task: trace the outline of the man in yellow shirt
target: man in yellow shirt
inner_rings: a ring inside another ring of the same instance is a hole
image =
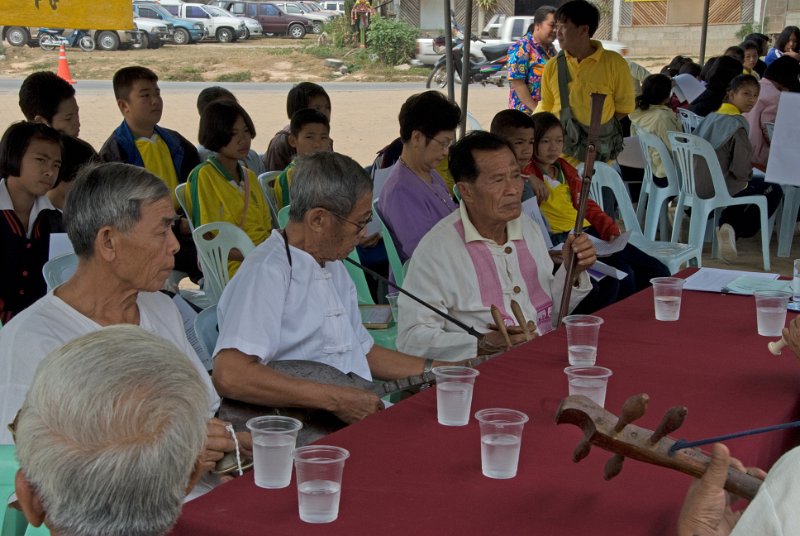
[[[605,50],[599,41],[591,39],[599,24],[599,10],[586,0],[573,0],[562,5],[556,12],[557,34],[559,45],[563,50],[569,75],[568,89],[569,108],[575,120],[587,128],[590,122],[592,93],[601,93],[606,95],[601,118],[601,125],[623,118],[635,109],[633,89],[628,65],[618,53]],[[537,111],[553,113],[558,116],[561,110],[561,97],[559,87],[559,58],[552,58],[546,65],[542,76],[541,99]],[[574,163],[577,152],[565,147],[565,151]],[[621,143],[622,136],[621,125],[614,121],[614,126],[619,129],[618,135]],[[604,160],[607,155],[599,154]],[[611,159],[617,155],[612,153]]]
[[[113,87],[118,106],[124,118],[120,125],[105,142],[99,152],[101,159],[110,162],[121,162],[143,167],[164,181],[170,190],[175,209],[179,208],[174,192],[176,185],[185,182],[189,174],[200,162],[196,147],[177,132],[158,126],[163,110],[163,103],[156,73],[144,67],[132,66],[119,69],[113,76]],[[182,218],[173,229],[182,247],[175,257],[175,269],[188,273],[194,281],[202,276],[197,266],[196,251],[186,218]]]

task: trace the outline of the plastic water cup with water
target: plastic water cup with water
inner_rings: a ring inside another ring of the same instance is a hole
[[[299,515],[301,520],[308,523],[328,523],[338,519],[343,471],[345,461],[349,456],[349,452],[342,448],[334,446],[318,445],[310,445],[295,449],[294,454],[297,482]]]
[[[563,322],[566,328],[568,351],[568,358],[570,365],[581,366],[590,366],[595,364],[597,352],[600,327],[603,323],[603,319],[597,316],[589,315],[569,315],[564,318]]]
[[[767,290],[754,291],[756,306],[758,334],[763,336],[780,337],[785,324],[787,313],[787,308],[791,293],[787,291]]]
[[[498,479],[509,479],[515,477],[517,473],[523,428],[528,419],[527,415],[516,410],[500,408],[478,410],[475,415],[480,425],[481,443],[481,458],[482,472],[486,477]]]
[[[463,426],[468,424],[475,378],[480,374],[476,369],[460,366],[442,366],[431,369],[436,378],[437,406],[437,417],[440,424],[448,426]]]
[[[684,280],[680,278],[668,277],[658,277],[650,280],[653,287],[654,297],[655,319],[661,321],[677,321],[680,316],[681,297]]]
[[[800,259],[795,259],[793,262],[793,273],[792,286],[793,302],[800,303]]]
[[[245,424],[252,434],[253,450],[254,478],[256,485],[263,488],[274,489],[287,487],[291,481],[292,463],[292,452],[295,448],[297,435],[302,426],[302,422],[293,418],[273,415],[252,418]]]
[[[400,293],[398,292],[393,292],[386,295],[387,302],[389,303],[391,309],[394,322],[397,323],[399,316],[398,301]]]
[[[568,383],[569,395],[582,395],[587,397],[600,406],[604,406],[606,396],[608,380],[613,373],[610,369],[604,367],[594,366],[571,366],[564,369],[568,379]]]

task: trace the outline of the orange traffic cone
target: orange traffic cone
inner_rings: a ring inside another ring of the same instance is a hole
[[[72,79],[66,55],[65,48],[62,44],[59,51],[59,58],[57,76],[61,78],[67,82],[71,84],[77,83],[76,80]]]

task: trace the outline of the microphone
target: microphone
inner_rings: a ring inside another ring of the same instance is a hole
[[[364,266],[348,257],[345,257],[343,260],[355,266],[379,280],[384,282],[401,293],[405,295],[454,324],[479,340],[483,339],[484,335],[478,332],[472,327],[443,312],[407,291],[403,289],[385,277],[371,269]]]

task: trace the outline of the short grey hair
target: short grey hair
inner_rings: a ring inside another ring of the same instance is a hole
[[[363,168],[351,158],[342,154],[327,152],[321,152],[298,158],[290,188],[291,205],[289,215],[291,222],[301,222],[308,211],[317,208],[324,208],[341,217],[345,217],[352,212],[358,200],[366,194],[371,195],[373,185],[369,176]]]
[[[23,474],[42,500],[48,526],[57,533],[73,536],[97,536],[107,534],[123,534],[127,536],[151,536],[163,534],[171,528],[180,512],[189,478],[206,436],[208,394],[201,377],[188,358],[169,342],[136,326],[118,324],[79,338],[52,352],[39,365],[19,416],[16,435],[16,451]]]
[[[143,168],[127,164],[117,163],[88,164],[80,171],[66,200],[63,212],[63,220],[65,229],[77,255],[88,260],[94,254],[94,244],[97,234],[102,227],[110,226],[123,232],[129,232],[140,219],[142,205],[171,196],[169,190],[163,181]]]

